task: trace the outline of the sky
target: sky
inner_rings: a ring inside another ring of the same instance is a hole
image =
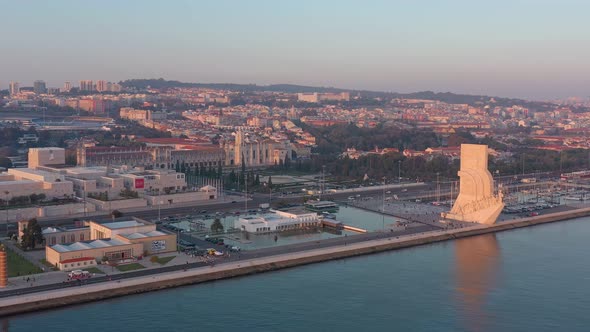
[[[582,0],[382,0],[194,0],[190,1],[112,0],[91,1],[69,0],[0,0],[3,15],[0,20],[0,89],[6,89],[9,81],[18,81],[23,86],[31,86],[35,79],[45,80],[49,87],[61,87],[64,81],[71,81],[76,87],[81,79],[117,81],[133,78],[161,78],[192,82],[212,82],[270,84],[281,83],[401,92],[430,91],[477,94],[534,99],[548,99],[575,96],[590,97],[590,1]]]

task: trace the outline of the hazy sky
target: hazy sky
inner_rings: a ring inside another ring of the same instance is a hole
[[[491,1],[461,0],[354,0],[272,0],[150,1],[105,0],[97,1],[75,0],[0,0],[2,15],[0,21],[0,88],[5,89],[11,80],[20,81],[22,86],[32,85],[33,80],[44,79],[50,87],[59,87],[68,79],[77,86],[80,79],[117,81],[129,78],[162,78],[193,82],[286,83],[406,92],[429,90],[543,99],[570,96],[590,96],[590,1],[582,0],[497,0]]]

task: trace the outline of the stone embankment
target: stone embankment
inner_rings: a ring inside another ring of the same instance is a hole
[[[5,316],[48,309],[134,294],[228,278],[259,273],[326,261],[422,245],[455,239],[536,225],[586,216],[590,215],[590,208],[586,208],[508,221],[489,226],[484,225],[444,231],[437,231],[402,237],[388,237],[385,233],[379,239],[351,244],[240,261],[178,272],[164,273],[129,279],[88,285],[7,298],[0,300],[0,316]]]

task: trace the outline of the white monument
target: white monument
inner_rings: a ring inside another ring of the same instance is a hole
[[[442,217],[455,220],[469,222],[474,222],[491,225],[495,223],[504,206],[501,192],[494,196],[493,177],[487,168],[488,160],[488,149],[487,145],[466,144],[461,145],[460,169],[458,173],[460,180],[460,187],[459,194],[450,212],[442,213]]]

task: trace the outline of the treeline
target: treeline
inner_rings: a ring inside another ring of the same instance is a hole
[[[143,90],[149,87],[158,89],[180,87],[205,88],[246,92],[258,92],[267,91],[291,93],[314,92],[324,93],[325,92],[345,92],[358,93],[367,100],[358,102],[363,105],[370,103],[381,104],[393,98],[435,100],[453,104],[462,104],[477,105],[490,104],[509,107],[515,105],[521,105],[538,110],[549,110],[555,108],[555,104],[547,102],[537,102],[511,98],[494,97],[479,95],[456,94],[449,92],[445,92],[439,93],[431,91],[425,91],[410,93],[403,93],[376,91],[358,90],[352,90],[330,87],[318,87],[287,84],[258,85],[254,84],[212,83],[193,83],[170,80],[160,79],[131,79],[120,82],[123,87]],[[378,102],[376,98],[382,99],[382,102]],[[351,104],[356,104],[353,100]],[[493,98],[495,102],[490,101]]]
[[[437,177],[437,172],[440,179],[457,179],[460,165],[459,159],[450,159],[444,156],[420,156],[407,158],[397,152],[388,154],[363,156],[357,159],[353,159],[346,157],[334,160],[317,156],[308,164],[308,170],[315,172],[320,172],[323,164],[331,176],[337,180],[344,180],[361,181],[366,174],[372,181],[381,181],[383,177],[390,181],[400,176],[405,179],[428,181],[434,181]],[[489,171],[494,175],[504,176],[509,175],[519,175],[523,173],[531,174],[537,172],[568,172],[583,169],[590,169],[590,151],[581,149],[564,151],[560,153],[555,151],[542,150],[520,149],[507,160],[490,157],[488,167]]]
[[[262,85],[250,84],[218,83],[195,83],[183,82],[172,80],[166,80],[162,78],[157,79],[131,79],[120,82],[123,87],[143,90],[149,87],[157,89],[173,88],[177,87],[192,88],[205,88],[222,90],[226,90],[246,92],[268,91],[294,93],[303,92],[337,92],[350,91],[342,89],[326,87],[316,87],[285,84]]]
[[[322,154],[339,153],[349,148],[353,148],[364,151],[372,150],[376,148],[398,148],[401,152],[405,149],[423,150],[429,147],[435,147],[440,146],[440,141],[436,134],[431,130],[425,129],[420,130],[416,129],[400,129],[396,127],[390,127],[380,124],[374,128],[360,128],[353,124],[329,126],[330,127],[314,127],[303,124],[300,124],[304,129],[312,134],[316,139],[317,146],[313,151]]]
[[[500,175],[520,174],[524,173],[545,172],[565,172],[574,171],[582,169],[590,169],[590,151],[582,149],[567,150],[560,153],[556,151],[520,148],[516,150],[510,160],[497,160],[491,156],[489,166],[490,171],[494,172],[498,170]]]
[[[433,158],[417,157],[406,158],[401,153],[390,153],[382,155],[373,155],[363,156],[356,159],[345,157],[327,164],[330,174],[338,180],[362,180],[366,174],[371,181],[380,181],[384,178],[389,182],[396,180],[400,177],[407,179],[426,181],[436,180],[437,172],[440,178],[456,178],[459,167],[458,160],[452,161],[442,156],[434,156]]]

